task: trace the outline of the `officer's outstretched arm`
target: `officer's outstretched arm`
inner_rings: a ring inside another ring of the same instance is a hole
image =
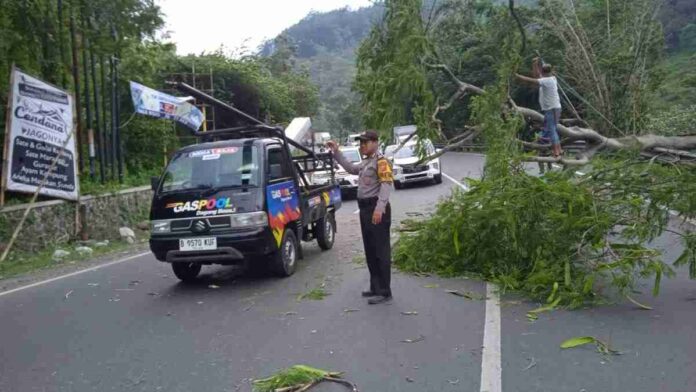
[[[360,166],[356,165],[344,157],[342,153],[338,150],[334,152],[334,157],[339,164],[349,173],[354,175],[358,175],[360,171]]]
[[[374,212],[382,213],[385,211],[393,185],[393,176],[391,164],[386,158],[380,158],[377,163],[377,172],[380,185],[380,189],[378,195],[378,201]]]

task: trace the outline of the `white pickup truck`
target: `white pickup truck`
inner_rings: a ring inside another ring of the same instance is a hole
[[[346,172],[345,169],[338,165],[338,169],[335,173],[335,179],[339,184],[341,189],[342,197],[357,197],[358,176]],[[362,158],[358,147],[346,146],[340,148],[340,150],[347,159],[353,163],[358,164],[362,161]],[[331,174],[327,171],[314,172],[312,176],[312,181],[313,185],[325,185],[331,178]]]
[[[415,182],[430,181],[435,184],[442,183],[442,168],[440,159],[436,158],[430,161],[418,164],[419,158],[416,152],[416,141],[411,140],[400,149],[396,151],[398,144],[387,146],[384,155],[393,162],[394,187],[398,189],[402,188],[404,184]],[[430,140],[425,140],[426,155],[430,156],[437,151]]]

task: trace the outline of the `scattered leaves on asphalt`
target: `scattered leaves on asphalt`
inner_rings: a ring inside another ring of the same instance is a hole
[[[426,288],[439,288],[439,284],[427,284],[422,287]]]
[[[261,379],[253,380],[252,384],[254,392],[303,392],[322,382],[334,382],[345,386],[354,392],[358,392],[357,387],[352,383],[346,380],[342,379],[342,373],[323,370],[304,365],[295,365],[289,368],[284,369],[267,378]]]
[[[418,315],[418,312],[416,311],[401,311],[403,312],[399,312],[403,315]]]
[[[573,348],[589,344],[594,343],[598,352],[604,355],[621,355],[621,352],[616,350],[612,348],[606,343],[592,336],[582,336],[568,339],[560,344],[560,348],[565,349]]]
[[[325,291],[323,287],[319,287],[314,289],[313,289],[305,293],[298,295],[297,300],[298,302],[304,300],[322,300],[327,296],[331,294]]]
[[[400,340],[403,343],[414,343],[422,341],[425,339],[425,336],[421,335],[420,334],[417,338]]]
[[[462,292],[458,290],[445,290],[447,293],[472,300],[484,300],[489,299],[484,295],[468,291],[464,292]]]

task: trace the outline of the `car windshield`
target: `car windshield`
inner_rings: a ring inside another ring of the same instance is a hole
[[[413,148],[415,146],[403,146],[394,156],[394,152],[398,146],[396,145],[392,145],[387,147],[385,151],[385,155],[389,157],[393,157],[396,159],[409,158],[415,156],[415,152]]]
[[[347,160],[353,163],[357,163],[361,162],[361,158],[359,153],[358,150],[352,149],[348,150],[343,150],[342,153]]]
[[[162,183],[161,191],[165,192],[241,186],[258,186],[260,180],[257,148],[251,146],[235,147],[228,147],[189,151],[175,156],[166,169]]]

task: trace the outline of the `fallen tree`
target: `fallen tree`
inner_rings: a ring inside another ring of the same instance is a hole
[[[615,138],[606,137],[596,130],[587,127],[573,126],[568,126],[561,123],[556,127],[562,139],[562,145],[581,140],[585,141],[588,147],[585,152],[580,152],[574,158],[562,157],[557,158],[549,157],[525,157],[527,161],[548,162],[555,162],[567,165],[586,165],[594,155],[603,150],[623,151],[632,150],[638,150],[652,156],[659,155],[669,155],[681,162],[685,157],[689,162],[695,157],[688,151],[696,148],[696,130],[693,135],[681,136],[662,136],[649,133]],[[440,70],[451,79],[457,88],[447,101],[446,105],[437,106],[432,117],[435,123],[441,126],[441,122],[436,116],[447,109],[457,100],[463,99],[466,95],[482,95],[486,90],[465,82],[456,77],[449,67],[444,64],[425,64],[431,68]],[[544,122],[544,115],[530,108],[519,106],[509,97],[509,106],[527,122],[538,126]],[[443,150],[449,151],[464,144],[459,141],[449,141]],[[526,146],[535,149],[548,149],[547,145],[520,142]],[[436,157],[432,155],[421,160],[427,161]]]

